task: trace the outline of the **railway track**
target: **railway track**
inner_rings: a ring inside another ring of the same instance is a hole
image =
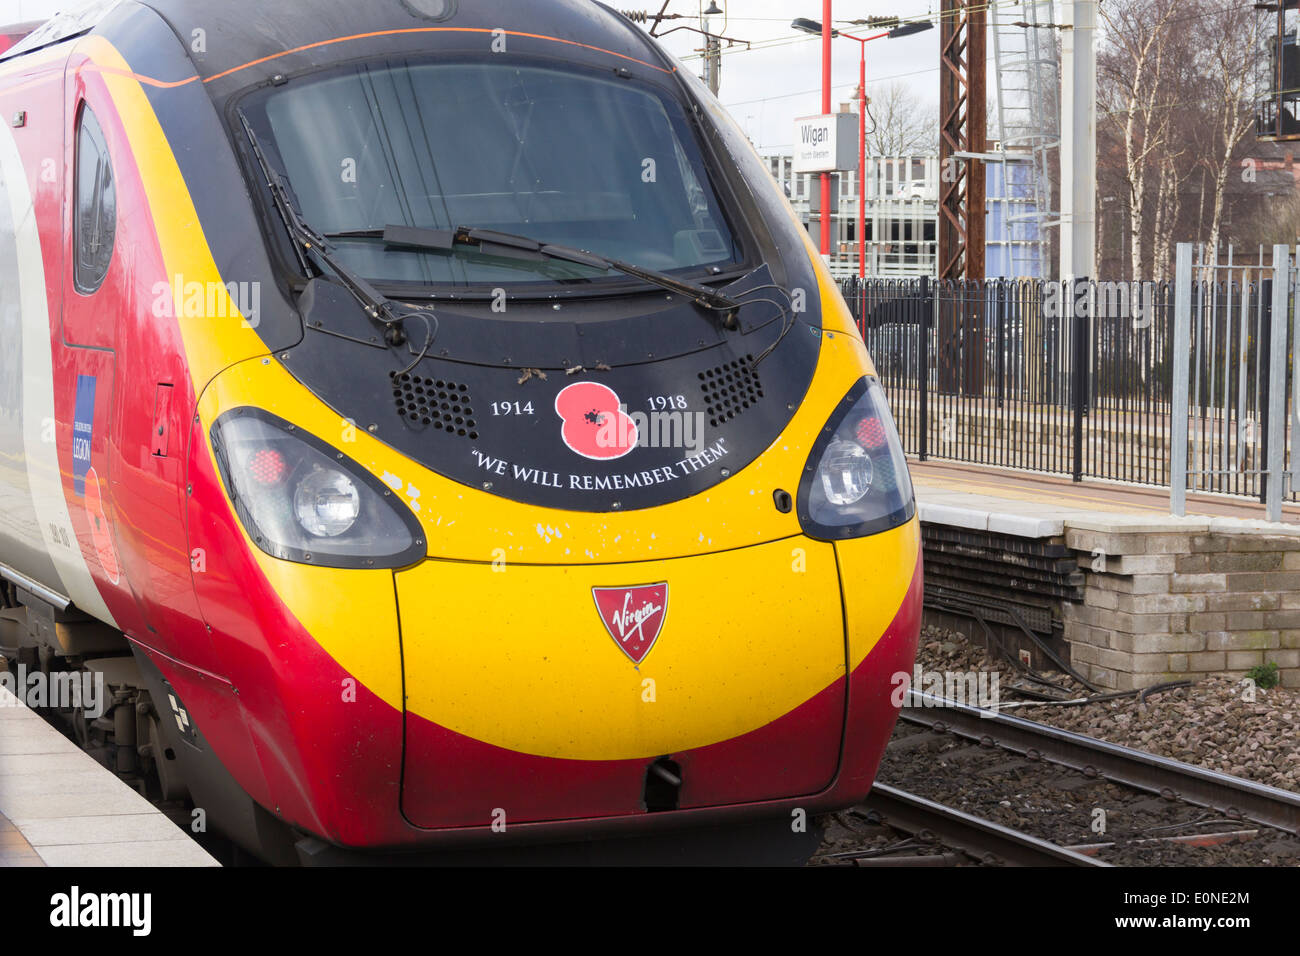
[[[930,695],[914,693],[907,699],[873,791],[862,806],[836,818],[837,831],[819,856],[819,863],[865,866],[1027,865],[1031,866],[1300,864],[1300,795],[1027,720],[981,710]]]
[[[1075,866],[1094,867],[1111,865],[1094,858],[914,794],[877,782],[863,805],[884,824],[910,834],[926,842],[936,841],[945,847],[957,850],[979,862],[1023,866]],[[889,856],[868,857],[880,865],[897,865],[898,860]],[[953,853],[939,854],[943,865],[955,865],[957,861]],[[924,856],[908,859],[933,859]],[[862,865],[864,857],[854,860]]]
[[[949,732],[964,738],[1081,772],[1086,775],[1218,812],[1230,820],[1249,821],[1296,835],[1300,834],[1300,795],[1251,781],[1012,716],[984,711],[950,700],[912,691],[905,701],[899,720],[938,732]]]

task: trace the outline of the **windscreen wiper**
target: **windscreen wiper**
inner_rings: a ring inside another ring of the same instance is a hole
[[[501,257],[536,260],[544,258],[567,262],[605,271],[617,271],[687,297],[699,307],[718,317],[721,325],[728,330],[738,329],[738,315],[743,303],[707,287],[660,272],[578,249],[493,230],[459,227],[454,230],[439,230],[389,224],[382,230],[368,230],[335,234],[332,238],[382,238],[390,246],[433,251],[453,251],[461,247],[476,247],[485,254]]]
[[[313,257],[324,263],[359,302],[368,316],[385,327],[385,342],[395,349],[407,343],[407,337],[402,324],[407,316],[399,313],[395,304],[364,279],[340,263],[335,250],[328,240],[306,223],[298,212],[287,180],[272,167],[246,115],[240,110],[239,116],[255,157],[265,177],[277,210],[293,240],[295,253],[305,272],[310,276],[313,270],[309,260]],[[429,345],[433,334],[431,326]]]

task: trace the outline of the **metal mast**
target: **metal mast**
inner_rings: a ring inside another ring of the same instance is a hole
[[[1097,28],[1098,0],[1071,0],[1072,24],[1062,37],[1062,71],[1061,221],[1060,278],[1096,277],[1096,177],[1097,155],[1096,122]]]
[[[940,137],[939,279],[985,278],[985,162],[979,158],[986,152],[986,0],[942,0],[941,11]]]

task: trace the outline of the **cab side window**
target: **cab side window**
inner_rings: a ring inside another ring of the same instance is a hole
[[[114,247],[116,224],[116,199],[114,178],[107,143],[101,128],[89,106],[83,106],[78,123],[76,143],[75,210],[74,214],[75,266],[74,280],[77,291],[83,294],[92,294],[101,286],[107,274]]]

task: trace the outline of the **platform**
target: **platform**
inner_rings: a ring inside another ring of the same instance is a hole
[[[1131,531],[1139,527],[1187,533],[1214,530],[1300,535],[1300,504],[1284,505],[1282,524],[1266,522],[1264,505],[1247,499],[1188,493],[1185,518],[1171,515],[1168,490],[1099,481],[1073,482],[1069,478],[965,464],[909,461],[909,468],[915,485],[922,521],[1033,538],[1061,536],[1068,527],[1097,531],[1112,527]]]
[[[155,807],[39,717],[5,689],[0,686],[0,866],[80,866],[126,867],[215,866],[219,863]]]

